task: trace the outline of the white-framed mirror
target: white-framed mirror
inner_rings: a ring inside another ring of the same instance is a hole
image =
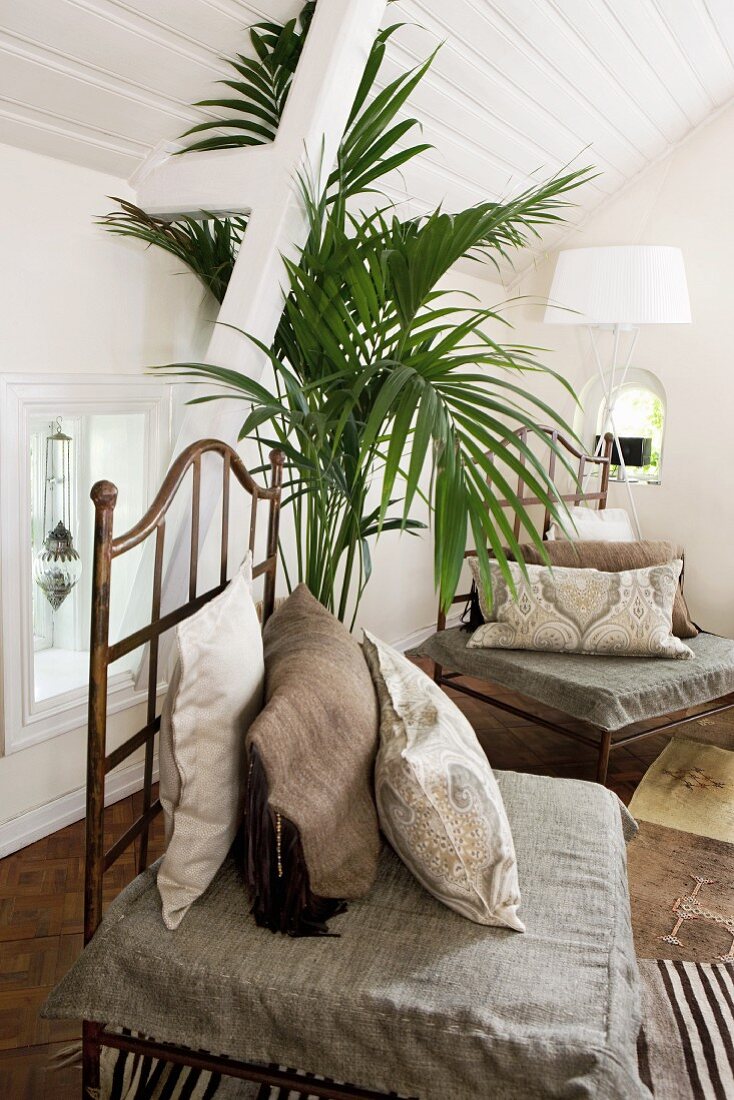
[[[171,452],[172,386],[142,376],[38,376],[0,375],[0,526],[4,753],[11,753],[82,725],[86,719],[93,523],[95,518],[88,492],[95,481],[103,477],[118,485],[119,495],[114,519],[115,531],[120,534],[139,519],[154,496]],[[57,596],[49,597],[48,571],[42,561],[34,572],[34,561],[54,543],[49,537],[61,523],[82,563],[80,577],[54,609]],[[130,613],[129,598],[142,558],[142,549],[114,563],[110,638],[115,641]],[[136,653],[115,669],[110,682],[110,710],[118,711],[140,700],[133,676],[141,653]]]

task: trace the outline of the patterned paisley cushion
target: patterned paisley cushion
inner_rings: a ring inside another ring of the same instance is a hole
[[[437,899],[474,922],[525,931],[517,912],[520,902],[515,849],[501,794],[486,757],[468,721],[448,697],[412,662],[365,631],[364,649],[377,689],[381,711],[380,742],[375,771],[375,790],[380,826],[398,855],[420,883]]]
[[[494,622],[486,622],[475,631],[468,643],[471,648],[498,648],[620,656],[653,656],[682,659],[694,658],[693,651],[672,634],[672,611],[682,566],[681,559],[658,566],[612,573],[583,569],[527,565],[527,579],[518,565],[510,564],[517,592],[513,595],[497,566],[491,564]],[[477,558],[468,560],[478,587],[483,590]]]

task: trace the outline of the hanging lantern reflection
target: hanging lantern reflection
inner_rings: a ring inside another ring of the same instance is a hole
[[[43,520],[43,531],[47,532],[45,540],[34,561],[34,579],[56,612],[79,580],[82,568],[80,556],[74,547],[72,535],[69,526],[71,522],[71,487],[70,454],[71,438],[61,430],[61,418],[57,418],[56,424],[50,424],[51,434],[46,438]],[[58,513],[60,507],[60,516],[54,528],[47,531],[47,519],[50,514],[51,525]]]

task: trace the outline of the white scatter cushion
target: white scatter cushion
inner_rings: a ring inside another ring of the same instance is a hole
[[[632,542],[637,540],[628,512],[622,508],[615,508],[598,510],[582,506],[574,506],[569,509],[570,517],[560,528],[558,524],[552,525],[546,537],[550,541],[565,538],[572,541],[619,541]]]
[[[660,565],[612,573],[583,568],[553,567],[526,565],[527,577],[517,563],[508,563],[516,589],[513,593],[496,565],[490,563],[495,621],[486,622],[475,631],[468,643],[471,648],[502,648],[565,653],[693,659],[694,652],[672,633],[672,612],[682,566],[682,559]],[[478,562],[472,558],[469,563],[480,591],[482,586]]]
[[[166,819],[167,849],[157,876],[164,922],[169,929],[177,928],[192,903],[204,893],[228,853],[242,818],[245,772],[245,734],[263,705],[264,665],[261,629],[251,591],[251,560],[249,556],[226,590],[177,627],[180,671],[173,675],[162,715],[160,745],[160,797]]]
[[[419,882],[438,900],[474,922],[522,931],[526,930],[517,914],[520,898],[514,845],[500,790],[486,757],[468,720],[440,688],[420,669],[395,650],[365,631],[364,650],[380,699],[380,742],[375,769],[375,792],[380,825],[394,850]]]

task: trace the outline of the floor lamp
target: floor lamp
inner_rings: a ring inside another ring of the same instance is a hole
[[[589,330],[595,364],[603,392],[603,410],[599,444],[601,448],[604,433],[610,429],[613,434],[620,465],[621,479],[625,482],[637,537],[641,537],[638,516],[615,421],[615,406],[628,375],[640,327],[646,325],[690,323],[691,317],[684,263],[680,249],[667,246],[632,245],[573,249],[559,253],[544,319],[545,323],[584,326]],[[604,329],[612,332],[611,358],[605,370],[600,349],[600,334]]]

